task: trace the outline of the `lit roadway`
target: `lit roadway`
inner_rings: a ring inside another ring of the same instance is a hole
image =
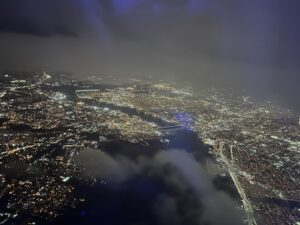
[[[245,212],[247,216],[249,225],[257,225],[253,214],[253,210],[251,204],[246,195],[235,173],[234,174],[235,169],[232,165],[228,160],[227,158],[223,153],[223,147],[224,143],[225,142],[221,141],[217,150],[219,150],[220,156],[222,160],[226,165],[228,169],[230,175],[240,195],[241,196]],[[231,150],[231,155],[233,155],[232,152]],[[233,148],[231,147],[230,147],[231,149]]]

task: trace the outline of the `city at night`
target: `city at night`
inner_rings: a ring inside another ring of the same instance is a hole
[[[300,224],[300,44],[300,3],[296,0],[255,0],[251,1],[233,0],[151,0],[4,0],[0,5],[0,225],[233,225]]]

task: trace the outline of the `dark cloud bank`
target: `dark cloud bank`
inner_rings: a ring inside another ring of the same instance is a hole
[[[197,87],[204,87],[210,85],[236,89],[247,88],[259,96],[272,97],[289,106],[300,109],[299,102],[295,96],[299,96],[300,46],[298,42],[300,31],[299,14],[300,4],[298,0],[258,0],[248,1],[230,0],[226,1],[218,0],[84,0],[30,0],[26,1],[16,0],[6,0],[0,2],[0,69],[36,70],[64,70],[74,72],[80,76],[101,73],[117,74],[124,76],[133,75],[158,77],[173,81],[190,83]]]
[[[114,204],[121,208],[127,214],[123,224],[152,224],[171,225],[228,224],[242,224],[242,212],[236,209],[237,203],[232,200],[225,192],[216,190],[212,182],[212,178],[205,171],[191,153],[188,153],[184,150],[172,149],[174,150],[160,151],[153,156],[140,156],[136,160],[124,155],[113,155],[97,150],[88,150],[83,152],[75,159],[78,165],[85,167],[87,175],[90,176],[105,179],[112,183],[116,183],[119,190],[111,196],[108,201],[102,200],[96,201],[96,204],[104,204],[109,208],[109,204]],[[125,185],[136,177],[139,177],[136,182],[127,189]],[[122,213],[117,211],[114,216],[116,220],[122,218]],[[95,222],[95,215],[92,214],[91,221]],[[113,223],[114,219],[110,219],[109,224]],[[134,218],[129,217],[133,212]],[[102,195],[101,199],[106,199]]]

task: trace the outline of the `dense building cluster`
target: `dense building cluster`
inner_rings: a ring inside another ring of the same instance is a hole
[[[118,86],[109,86],[97,85],[96,78],[91,78],[87,81],[77,81],[65,75],[41,73],[25,74],[14,73],[0,75],[0,221],[19,220],[29,213],[33,219],[25,222],[33,225],[36,218],[54,218],[62,214],[66,209],[77,207],[85,198],[76,194],[76,183],[88,182],[92,185],[94,181],[85,179],[82,175],[84,169],[77,166],[72,157],[85,149],[100,149],[103,144],[115,140],[146,145],[155,139],[167,145],[169,136],[181,129],[187,129],[197,133],[204,142],[211,147],[211,153],[229,172],[240,194],[250,224],[299,224],[300,212],[299,204],[300,200],[300,129],[298,115],[291,111],[275,107],[270,103],[263,105],[251,102],[247,97],[234,97],[220,93],[215,90],[197,91],[190,89],[178,89],[176,85],[163,82],[139,80],[134,80]]]

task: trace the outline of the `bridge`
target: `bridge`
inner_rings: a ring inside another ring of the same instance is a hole
[[[157,130],[162,131],[175,131],[184,129],[185,127],[181,125],[169,125],[171,126],[167,126],[161,127]]]

